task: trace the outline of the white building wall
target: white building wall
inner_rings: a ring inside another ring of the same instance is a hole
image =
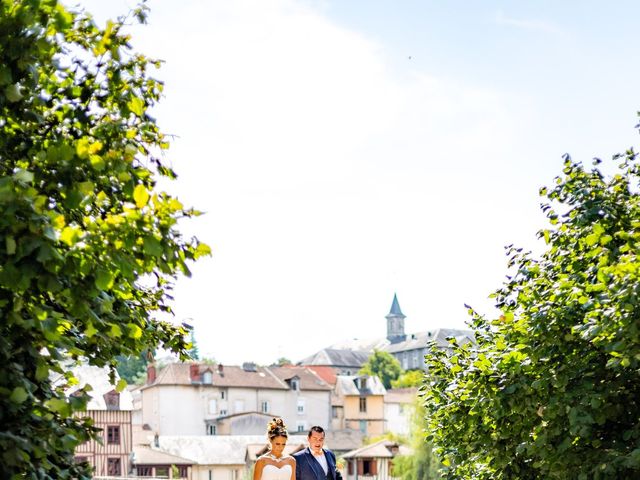
[[[219,387],[211,385],[159,385],[142,391],[142,421],[151,427],[151,434],[168,435],[206,435],[206,421],[223,416],[249,412],[262,412],[262,402],[268,402],[269,411],[265,413],[283,418],[291,434],[296,433],[298,425],[302,425],[304,434],[313,425],[320,425],[327,429],[331,427],[330,391],[302,391],[261,389],[242,387]],[[304,401],[304,412],[298,412],[298,400]]]
[[[194,465],[192,471],[192,480],[243,480],[245,475],[246,467],[245,465]]]
[[[386,431],[401,435],[405,435],[409,434],[411,417],[411,408],[409,404],[393,403],[384,403],[384,417],[386,420]]]

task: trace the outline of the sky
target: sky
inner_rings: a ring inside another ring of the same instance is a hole
[[[148,25],[130,28],[135,49],[166,62],[155,76],[165,82],[165,97],[153,113],[173,144],[166,157],[180,177],[166,189],[206,214],[182,226],[185,235],[194,235],[211,246],[213,256],[194,265],[192,277],[179,279],[174,292],[175,321],[193,324],[200,355],[228,365],[250,361],[268,365],[283,356],[295,362],[339,341],[386,336],[386,319],[395,292],[405,316],[406,333],[445,328],[464,328],[468,317],[465,303],[488,315],[495,315],[488,295],[503,284],[507,271],[504,245],[513,244],[540,252],[535,233],[545,225],[537,190],[561,174],[563,153],[587,163],[595,156],[605,159],[638,143],[636,125],[640,99],[636,20],[640,14],[638,2],[563,1],[505,2],[342,0],[150,0]],[[86,0],[82,3],[101,23],[128,10],[134,2]]]

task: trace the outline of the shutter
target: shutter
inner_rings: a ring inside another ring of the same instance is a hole
[[[358,476],[359,476],[363,475],[364,468],[363,461],[362,459],[358,459],[357,462],[357,468]]]
[[[347,461],[348,469],[348,475],[351,476],[354,474],[353,460],[349,460]]]
[[[370,459],[370,471],[371,475],[377,475],[377,463],[376,459],[372,459],[371,461]]]

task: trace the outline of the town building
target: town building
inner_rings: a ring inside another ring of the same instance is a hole
[[[70,369],[79,382],[66,393],[71,396],[76,391],[88,384],[92,387],[86,411],[76,414],[82,417],[88,417],[92,419],[95,427],[101,430],[101,442],[92,439],[78,446],[75,451],[76,461],[89,463],[93,468],[94,476],[124,476],[131,472],[132,434],[132,426],[131,417],[133,404],[129,391],[125,390],[118,392],[109,380],[109,369],[86,365],[81,365]]]
[[[426,369],[424,359],[433,341],[438,348],[451,349],[449,339],[454,338],[460,345],[474,341],[473,332],[469,330],[451,329],[444,328],[408,334],[405,333],[405,316],[402,311],[396,294],[394,294],[390,311],[385,317],[387,336],[368,339],[352,339],[334,344],[298,362],[301,365],[305,365],[315,368],[321,367],[325,369],[330,368],[338,375],[351,374],[356,374],[374,350],[385,351],[394,356],[400,363],[404,370],[421,369]]]
[[[172,363],[160,369],[153,365],[149,366],[146,384],[140,388],[142,419],[143,428],[161,437],[183,435],[233,435],[264,434],[269,419],[280,416],[289,427],[290,432],[306,432],[311,425],[329,425],[332,387],[311,370],[302,366],[263,367],[250,363],[238,366],[210,365],[195,363]]]
[[[356,376],[338,376],[334,394],[334,407],[336,407],[335,415],[332,421],[332,428],[358,430],[368,436],[375,436],[385,433],[384,404],[384,398],[386,391],[378,376],[358,375]]]
[[[396,456],[409,454],[411,452],[406,447],[390,440],[382,440],[344,454],[343,458],[346,463],[346,471],[343,475],[344,480],[394,480],[393,469],[393,460]]]
[[[418,390],[416,387],[409,388],[387,389],[384,399],[384,416],[386,423],[386,431],[399,435],[405,436],[409,435],[417,400]]]
[[[189,458],[193,463],[190,480],[242,480],[248,478],[257,457],[267,451],[267,443],[266,431],[261,435],[225,435],[209,436],[205,435],[193,436],[159,436],[151,447],[152,451],[171,455],[178,458]],[[289,454],[304,448],[307,442],[306,432],[304,435],[290,435],[288,439],[285,453]]]

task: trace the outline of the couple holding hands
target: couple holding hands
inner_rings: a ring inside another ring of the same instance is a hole
[[[325,433],[323,428],[319,426],[312,426],[308,433],[308,447],[290,456],[283,454],[288,437],[287,429],[282,419],[276,417],[268,424],[267,435],[270,445],[270,450],[257,459],[254,469],[253,480],[342,480],[342,476],[336,467],[336,458],[332,451],[323,448]]]

